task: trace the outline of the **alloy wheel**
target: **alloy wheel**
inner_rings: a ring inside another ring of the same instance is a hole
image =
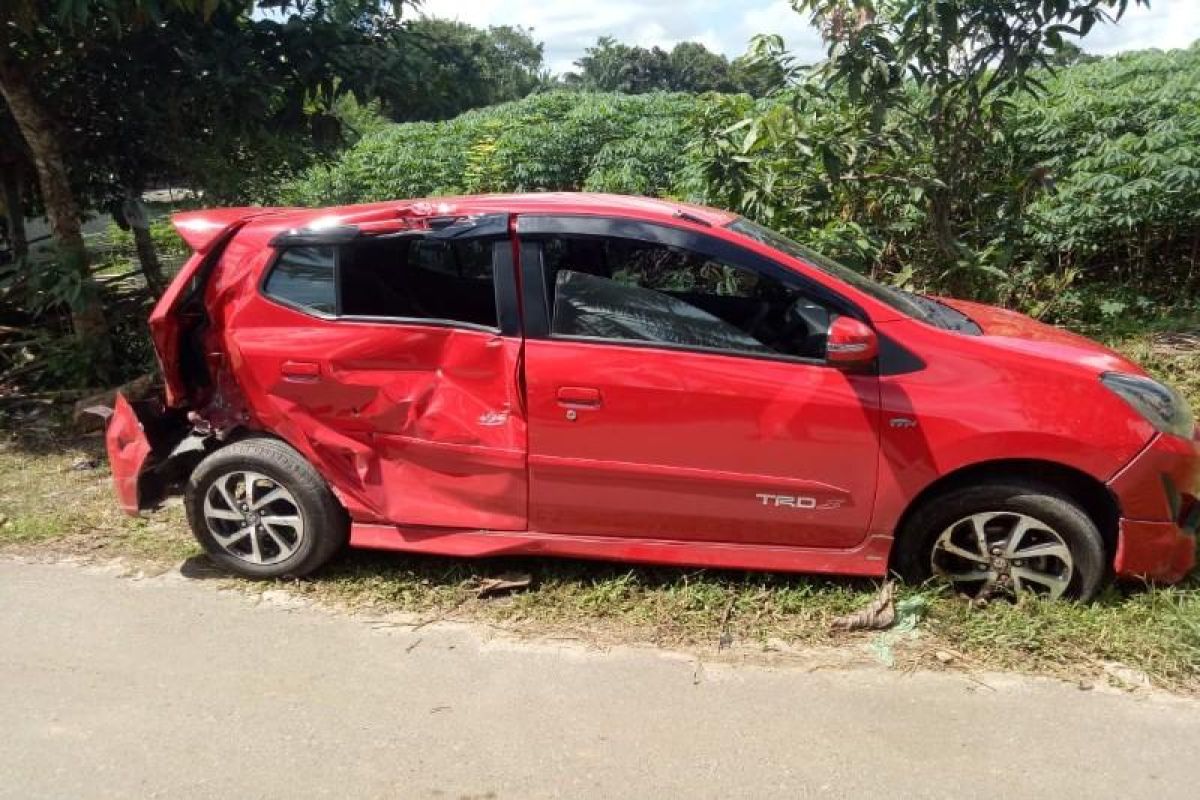
[[[230,555],[254,565],[273,565],[290,558],[301,545],[305,535],[304,519],[298,504],[291,492],[275,480],[261,473],[250,471],[236,471],[223,474],[213,481],[205,495],[203,512],[208,531],[219,546]]]
[[[1061,535],[1043,522],[1026,514],[1010,512],[983,512],[962,518],[945,529],[936,540],[931,553],[932,573],[949,581],[958,589],[974,596],[1003,592],[1031,592],[1056,600],[1068,589],[1076,569],[1068,545]]]

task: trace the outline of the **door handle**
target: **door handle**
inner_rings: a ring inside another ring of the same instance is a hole
[[[567,386],[558,388],[557,399],[560,405],[579,408],[599,408],[601,404],[601,394],[598,389],[589,387],[574,387]]]
[[[311,382],[317,380],[320,375],[320,367],[317,362],[299,361],[290,360],[284,362],[281,367],[281,372],[286,380]]]

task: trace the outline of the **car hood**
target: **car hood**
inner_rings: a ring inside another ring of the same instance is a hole
[[[1007,348],[1087,366],[1099,372],[1116,371],[1144,375],[1145,370],[1121,354],[1095,341],[1058,327],[1046,324],[1014,311],[993,306],[950,298],[937,297],[937,300],[965,314],[980,327],[985,337],[994,337]]]

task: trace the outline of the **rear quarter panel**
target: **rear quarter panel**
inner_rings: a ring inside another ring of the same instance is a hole
[[[265,299],[258,287],[276,252],[268,244],[280,228],[275,224],[250,225],[229,244],[219,269],[214,272],[206,297],[212,320],[208,343],[224,413],[234,421],[278,435],[298,450],[321,472],[355,520],[450,527],[520,530],[526,527],[525,421],[515,373],[522,340],[485,331],[391,321],[324,320]],[[310,362],[317,367],[312,383],[286,378],[282,365],[291,360]]]

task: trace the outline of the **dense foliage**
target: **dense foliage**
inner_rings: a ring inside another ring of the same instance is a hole
[[[279,200],[296,205],[316,205],[475,192],[556,190],[590,190],[648,194],[670,194],[684,166],[689,128],[686,121],[697,105],[693,95],[659,93],[639,95],[563,92],[538,94],[516,102],[469,112],[449,121],[389,125],[364,138],[333,163],[313,168],[301,179],[285,187]]]
[[[17,262],[0,270],[0,318],[56,326],[58,316],[69,313],[81,364],[94,366],[80,381],[111,380],[124,372],[123,347],[110,334],[124,322],[112,313],[110,293],[98,283],[81,224],[86,213],[108,213],[123,227],[133,226],[137,256],[150,294],[160,293],[167,284],[141,202],[145,190],[162,185],[184,186],[213,204],[238,204],[253,199],[320,156],[326,156],[360,136],[379,114],[402,120],[444,118],[469,108],[523,96],[541,84],[542,47],[523,30],[503,26],[482,31],[459,23],[406,17],[415,1],[411,0],[7,0],[0,7],[0,260]],[[30,255],[22,223],[26,213],[45,213],[53,233],[54,252]],[[37,303],[13,302],[34,294]]]
[[[84,210],[118,203],[121,222],[135,221],[139,260],[152,291],[164,283],[139,203],[149,173],[173,162],[182,174],[205,175],[188,169],[202,160],[204,147],[218,141],[219,163],[279,163],[271,149],[289,150],[295,140],[329,141],[328,108],[347,87],[363,89],[392,75],[384,67],[392,60],[391,36],[406,0],[8,0],[0,5],[0,96],[7,110],[0,149],[18,156],[18,165],[5,164],[2,171],[5,205],[24,208],[22,174],[32,172],[54,240],[54,262],[37,271],[18,261],[17,289],[42,282],[43,270],[63,278],[50,284],[56,296],[54,310],[68,310],[81,363],[92,365],[92,379],[110,380],[119,373],[118,355],[101,286],[94,279],[82,225]]]
[[[699,42],[679,42],[669,51],[656,47],[648,48],[624,44],[610,37],[601,37],[575,64],[579,71],[562,75],[561,82],[565,87],[585,90],[634,94],[658,91],[685,92],[746,92],[758,97],[782,86],[784,77],[781,71],[769,64],[755,61],[747,54],[731,61],[721,54],[712,52]]]
[[[638,95],[551,93],[466,114],[444,123],[384,126],[332,163],[314,169],[283,190],[283,202],[312,205],[467,192],[578,189],[669,196],[733,208],[810,242],[864,270],[915,288],[956,291],[1015,304],[1047,318],[1097,319],[1148,301],[1193,302],[1200,288],[1196,264],[1200,243],[1200,47],[1166,53],[1151,51],[1077,64],[1045,76],[1041,93],[1015,98],[1004,133],[979,150],[970,169],[970,213],[960,237],[965,267],[944,270],[923,193],[934,171],[930,146],[915,134],[907,151],[884,145],[867,135],[870,114],[835,96],[815,95],[797,105],[791,96],[756,101],[745,95],[644,94]],[[907,117],[889,114],[880,128],[880,138]],[[910,104],[927,104],[929,96],[910,87]],[[782,129],[768,137],[760,129],[774,125]],[[785,135],[795,125],[804,135]]]
[[[830,49],[813,69],[797,64],[777,37],[759,37],[748,53],[732,61],[693,42],[648,49],[601,38],[577,63],[578,72],[554,79],[542,70],[542,47],[527,30],[412,17],[415,0],[15,0],[0,7],[0,204],[48,216],[56,250],[27,257],[20,224],[8,223],[15,261],[0,270],[0,337],[31,328],[76,333],[77,384],[111,380],[143,367],[108,328],[142,330],[126,322],[116,287],[147,302],[166,284],[156,239],[139,202],[144,189],[163,184],[188,187],[208,205],[286,202],[311,205],[453,193],[578,189],[667,196],[730,208],[810,242],[860,269],[905,287],[997,300],[1055,320],[1096,321],[1175,303],[1193,304],[1200,289],[1196,150],[1200,128],[1197,49],[1096,60],[1069,42],[1142,0],[791,0],[817,23]],[[82,217],[107,213],[130,230],[144,280],[98,284],[97,244],[83,240]]]

